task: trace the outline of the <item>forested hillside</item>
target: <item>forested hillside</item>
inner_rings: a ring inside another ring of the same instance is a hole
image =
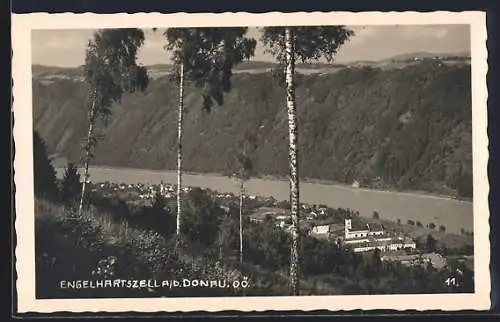
[[[436,61],[425,61],[399,69],[384,70],[370,67],[346,68],[327,74],[299,75],[297,93],[301,153],[300,158],[300,177],[335,181],[349,184],[356,180],[366,186],[408,190],[421,190],[472,197],[472,165],[470,75],[470,65],[444,65]],[[233,76],[232,91],[225,98],[225,104],[215,108],[208,114],[201,109],[200,91],[190,86],[185,91],[186,114],[184,132],[184,166],[186,171],[227,173],[227,166],[232,159],[239,139],[247,134],[255,134],[258,146],[254,156],[254,167],[260,175],[286,176],[288,172],[287,137],[288,133],[283,87],[268,73],[240,73]],[[177,89],[165,76],[152,81],[145,93],[125,96],[115,108],[96,151],[94,164],[159,169],[176,169],[177,114],[176,110]],[[86,89],[84,83],[75,81],[73,75],[44,83],[36,75],[33,82],[34,125],[47,143],[49,150],[77,162],[81,154],[81,143],[86,134],[87,124],[85,105]]]

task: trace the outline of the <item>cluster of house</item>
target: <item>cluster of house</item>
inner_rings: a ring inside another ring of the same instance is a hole
[[[350,248],[357,253],[372,251],[376,249],[383,251],[395,251],[409,249],[416,249],[416,243],[409,237],[397,235],[391,235],[384,231],[384,227],[379,223],[370,223],[365,226],[353,228],[352,219],[346,218],[343,230],[338,230],[332,229],[333,225],[314,226],[310,233],[313,236],[326,236],[341,243],[345,246]]]
[[[313,227],[310,233],[313,236],[330,238],[346,247],[352,248],[353,252],[360,253],[372,251],[378,248],[381,252],[381,260],[388,262],[398,262],[404,265],[411,266],[423,266],[430,264],[434,267],[440,269],[447,265],[447,261],[444,257],[437,253],[429,253],[423,254],[407,252],[416,249],[416,243],[410,237],[394,234],[390,234],[385,231],[383,226],[379,223],[372,223],[365,226],[353,228],[352,219],[346,218],[343,227],[334,227],[337,225],[323,225]]]
[[[137,191],[141,191],[144,189],[144,185],[140,183],[134,184],[130,184],[111,182],[105,182],[97,183],[93,185],[90,181],[86,181],[89,183],[93,186],[92,191],[97,191],[99,190],[105,192],[116,192]]]
[[[344,224],[315,225],[310,231],[310,235],[319,238],[329,239],[339,244],[343,247],[347,247],[356,253],[370,252],[378,248],[381,252],[381,260],[388,262],[398,262],[404,265],[413,266],[419,265],[424,266],[429,263],[434,267],[439,269],[447,265],[447,260],[439,254],[435,253],[422,254],[411,251],[416,249],[416,242],[409,237],[401,234],[387,232],[382,224],[375,222],[365,224],[361,224],[356,221],[353,225],[353,220],[348,217],[344,219]],[[270,216],[277,227],[288,231],[290,228],[290,215],[288,211],[271,207],[262,207],[250,217],[250,221],[261,223],[265,221],[266,217]],[[321,215],[326,213],[327,209],[313,209],[305,218],[314,219]]]
[[[96,191],[98,189],[111,192],[131,192],[136,193],[140,199],[154,199],[158,191],[162,195],[167,198],[172,198],[176,197],[176,192],[177,190],[176,185],[167,184],[162,182],[158,185],[148,185],[141,183],[132,184],[118,183],[110,183],[100,183],[92,190]],[[189,192],[190,188],[186,187],[182,189],[185,192]]]
[[[266,217],[271,217],[277,222],[276,226],[279,226],[279,223],[282,222],[282,229],[285,225],[285,222],[291,217],[288,215],[286,215],[286,211],[284,209],[280,209],[275,207],[261,207],[253,211],[253,213],[249,217],[250,222],[257,223],[263,223],[266,219]]]
[[[250,215],[250,221],[257,223],[263,223],[266,217],[267,216],[271,216],[275,222],[275,226],[283,229],[288,230],[290,226],[290,216],[289,211],[278,207],[276,202],[272,207],[261,207],[255,211],[251,217]],[[308,221],[311,221],[319,217],[327,215],[327,208],[323,207],[312,207],[306,204],[301,204],[301,212],[307,213],[304,218]]]
[[[167,199],[176,198],[177,194],[177,185],[173,184],[169,184],[162,181],[158,184],[150,184],[152,185],[141,183],[131,184],[111,182],[103,182],[95,184],[92,190],[95,191],[101,190],[106,195],[123,192],[130,192],[136,194],[139,199],[148,200],[153,200],[158,192]],[[220,199],[227,199],[236,198],[235,194],[214,192],[213,197]],[[243,199],[254,200],[259,197],[252,195],[248,195],[245,194]],[[193,188],[185,185],[182,189],[186,194]]]
[[[227,193],[221,193],[217,192],[215,195],[216,198],[221,199],[231,199],[237,197],[233,194]],[[246,199],[255,200],[257,197],[253,195],[248,195],[244,194],[243,197],[243,199]]]
[[[177,189],[176,185],[166,184],[162,182],[158,186],[154,185],[148,186],[142,186],[139,191],[138,197],[141,199],[154,199],[158,192],[166,198],[175,198],[177,193]],[[188,192],[190,188],[186,187],[182,189],[184,192]]]
[[[402,254],[392,253],[381,256],[381,261],[394,262],[398,262],[404,265],[413,266],[424,266],[430,263],[434,268],[441,269],[447,265],[447,260],[438,253],[414,254]]]

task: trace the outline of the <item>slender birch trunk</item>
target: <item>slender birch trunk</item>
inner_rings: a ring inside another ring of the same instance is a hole
[[[83,182],[82,185],[81,196],[79,205],[78,214],[81,216],[83,210],[83,206],[85,198],[87,183],[89,176],[89,164],[91,156],[91,150],[92,146],[91,142],[95,124],[96,118],[96,104],[97,96],[95,91],[94,91],[92,100],[92,104],[89,117],[89,127],[88,132],[85,149]]]
[[[179,237],[181,233],[181,223],[182,207],[181,203],[182,185],[182,135],[183,113],[184,84],[184,65],[183,62],[180,66],[179,94],[178,109],[178,145],[177,168],[177,207],[176,230],[176,235]]]
[[[224,243],[224,235],[222,231],[222,229],[219,233],[220,238],[219,253],[219,261],[222,262],[223,262],[224,258],[224,253],[223,249]]]
[[[291,229],[292,242],[291,249],[290,280],[292,289],[292,295],[299,295],[299,230],[299,181],[298,158],[298,129],[295,96],[295,76],[294,37],[292,29],[288,27],[285,30],[286,71],[286,95],[288,116],[289,128],[289,158],[290,180],[290,190],[291,220],[292,222]]]
[[[243,208],[244,188],[244,180],[240,178],[240,194],[239,215],[239,225],[240,253],[240,263],[243,263]]]

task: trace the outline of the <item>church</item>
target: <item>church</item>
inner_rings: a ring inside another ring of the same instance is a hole
[[[365,237],[372,236],[379,236],[384,234],[384,229],[383,225],[379,224],[367,224],[363,227],[356,227],[354,230],[352,224],[352,219],[346,217],[345,222],[345,239],[349,239]]]
[[[344,236],[343,244],[351,246],[354,252],[363,252],[372,251],[376,249],[383,251],[395,251],[405,249],[416,249],[416,243],[408,237],[398,236],[393,236],[385,232],[383,225],[378,223],[366,224],[365,226],[353,227],[352,221],[349,217],[345,219]]]

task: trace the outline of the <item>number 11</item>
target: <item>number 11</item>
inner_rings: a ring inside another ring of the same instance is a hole
[[[448,286],[453,285],[451,286],[455,286],[456,282],[455,278],[454,277],[452,278],[447,278],[445,282]]]

